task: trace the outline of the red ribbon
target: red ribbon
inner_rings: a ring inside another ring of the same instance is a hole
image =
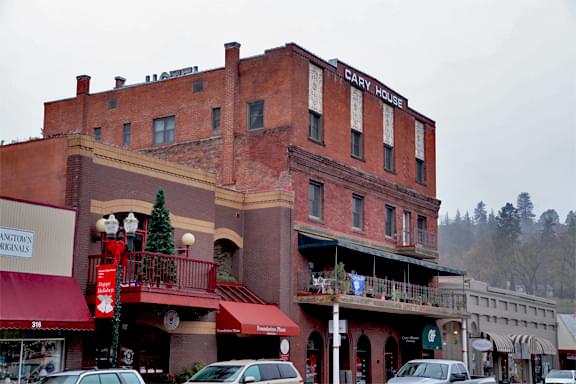
[[[121,263],[121,259],[124,254],[125,254],[126,250],[126,246],[123,241],[119,240],[108,240],[106,243],[107,250],[114,256],[114,260],[115,264]]]

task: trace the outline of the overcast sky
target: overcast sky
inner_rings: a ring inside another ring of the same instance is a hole
[[[471,210],[480,199],[496,212],[508,201],[515,204],[517,195],[525,191],[531,194],[537,216],[549,207],[557,210],[563,223],[568,210],[576,210],[576,0],[496,0],[298,1],[231,1],[59,0],[0,0],[0,138],[6,142],[40,136],[43,123],[43,102],[75,96],[75,75],[90,74],[92,92],[112,89],[117,74],[127,78],[127,84],[142,82],[146,75],[196,65],[202,70],[224,66],[224,43],[234,41],[241,43],[241,57],[261,54],[266,49],[294,42],[326,60],[337,58],[371,75],[408,98],[410,106],[436,121],[438,198],[442,200],[441,213]]]

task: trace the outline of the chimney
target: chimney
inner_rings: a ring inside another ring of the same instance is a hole
[[[115,89],[121,88],[125,86],[124,85],[126,81],[126,79],[120,76],[117,76],[113,79],[115,79]]]
[[[77,81],[77,95],[89,94],[90,90],[90,81],[91,77],[87,75],[80,75],[76,77]]]
[[[239,66],[240,44],[236,42],[225,43],[225,74],[224,97],[222,128],[223,146],[222,163],[222,167],[220,176],[222,184],[227,185],[234,184],[235,180],[234,147],[234,130],[238,128],[239,102]]]

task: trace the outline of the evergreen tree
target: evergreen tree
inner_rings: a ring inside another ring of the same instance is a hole
[[[474,223],[477,225],[483,225],[487,224],[488,220],[488,217],[485,203],[482,201],[480,201],[474,210]]]
[[[517,260],[518,249],[520,244],[521,227],[520,226],[520,217],[515,207],[510,203],[506,203],[499,212],[496,218],[496,230],[494,234],[494,242],[496,254],[501,263],[502,269],[500,280],[501,287],[506,287],[509,283],[511,289],[515,290],[514,271],[515,266],[514,264]]]
[[[163,189],[161,187],[157,192],[154,205],[151,214],[148,227],[147,240],[145,247],[145,251],[173,255],[175,254],[174,236],[173,229],[170,220],[170,213],[168,209],[165,205],[165,197]]]
[[[575,212],[571,210],[568,213],[565,220],[565,224],[568,228],[572,227],[576,227],[576,212]]]
[[[517,200],[517,208],[522,228],[527,228],[534,223],[535,214],[533,212],[534,206],[531,200],[530,194],[527,192],[523,192],[518,195]]]
[[[560,222],[559,216],[555,209],[549,209],[545,211],[541,214],[541,215],[538,222],[540,225],[544,225],[545,222],[549,222],[555,224],[559,224]]]

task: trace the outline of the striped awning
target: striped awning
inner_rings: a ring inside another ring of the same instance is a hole
[[[509,337],[513,344],[527,344],[528,353],[533,354],[542,354],[541,350],[536,342],[536,337],[532,335],[520,334],[511,334],[507,336]]]
[[[489,338],[493,343],[495,347],[495,350],[499,352],[510,353],[514,352],[514,346],[510,338],[506,336],[491,332],[484,332]]]
[[[539,348],[541,354],[552,355],[556,355],[557,352],[555,347],[553,343],[546,339],[541,337],[535,336],[536,343],[538,348]]]

